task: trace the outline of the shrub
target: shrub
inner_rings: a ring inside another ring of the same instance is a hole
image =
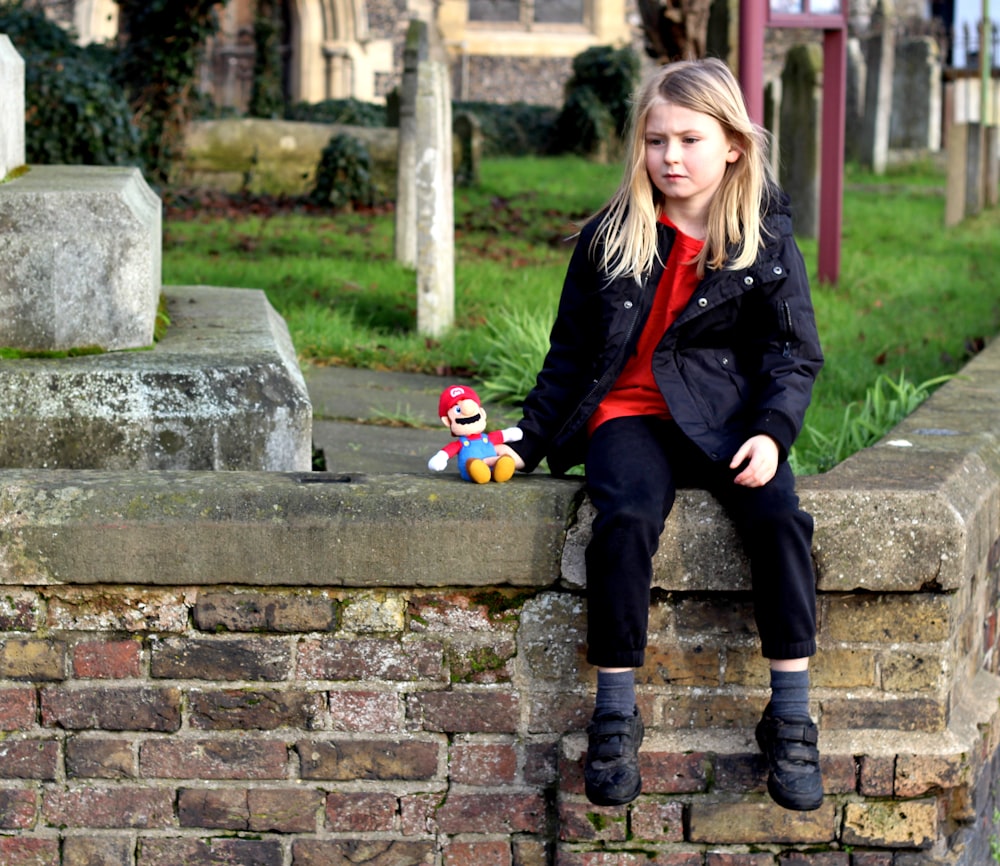
[[[572,76],[566,87],[566,100],[557,121],[557,150],[582,153],[594,153],[614,146],[624,133],[628,123],[631,98],[639,76],[639,58],[631,48],[616,49],[609,46],[595,46],[574,57]],[[584,151],[581,134],[590,149]]]
[[[298,102],[288,108],[284,117],[289,120],[306,122],[349,125],[365,127],[381,127],[387,125],[386,107],[351,98],[346,99],[329,99],[316,103]]]
[[[80,49],[58,25],[49,21],[42,12],[25,9],[21,2],[0,3],[0,32],[7,34],[25,63],[25,145],[27,162],[39,164],[131,165],[139,162],[139,135],[131,120],[132,113],[121,89],[110,81],[109,66],[114,54],[101,48]]]
[[[371,172],[371,157],[365,145],[354,137],[342,133],[332,137],[322,152],[316,173],[314,187],[308,196],[312,202],[337,208],[352,205],[370,206],[375,203],[376,192]]]
[[[506,156],[541,155],[551,152],[558,110],[551,107],[522,103],[504,104],[464,101],[453,103],[453,115],[463,112],[471,113],[478,119],[483,139],[482,155],[486,157]]]

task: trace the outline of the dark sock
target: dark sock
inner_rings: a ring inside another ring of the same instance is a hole
[[[784,720],[791,721],[805,720],[809,718],[809,670],[797,671],[782,671],[771,669],[771,692],[770,705],[773,715]]]
[[[600,715],[611,712],[618,712],[626,716],[632,715],[635,705],[634,670],[619,672],[606,672],[598,670],[597,679],[597,692],[595,706],[595,715]]]

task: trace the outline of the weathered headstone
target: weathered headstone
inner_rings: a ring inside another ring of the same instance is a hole
[[[477,117],[469,112],[462,112],[454,120],[455,136],[461,151],[455,178],[456,182],[459,186],[472,186],[478,184],[482,146],[482,136],[481,125]]]
[[[395,212],[395,259],[407,267],[417,267],[416,170],[416,102],[420,30],[413,21],[408,32],[404,50],[404,68],[398,102],[398,149],[397,190]]]
[[[906,40],[898,44],[895,53],[889,147],[895,149],[937,152],[941,147],[942,79],[942,65],[937,40],[927,37]]]
[[[796,235],[808,238],[816,237],[818,232],[819,184],[820,179],[822,79],[823,59],[821,47],[814,44],[801,44],[789,49],[782,74],[780,122],[781,184],[791,199]]]
[[[872,21],[872,34],[865,40],[866,75],[865,118],[862,140],[861,162],[877,174],[884,173],[888,161],[889,133],[892,105],[892,88],[895,52],[894,9],[893,0],[881,0]]]
[[[454,322],[454,235],[453,174],[450,71],[444,49],[436,29],[425,21],[413,20],[407,33],[404,82],[400,110],[400,184],[413,177],[413,202],[415,214],[415,252],[417,276],[417,331],[424,335],[435,337],[444,333]],[[404,234],[409,231],[405,215],[397,218],[397,256],[402,262],[414,247]],[[409,129],[409,104],[413,106],[412,140]],[[409,140],[413,141],[412,172],[409,163]],[[401,185],[400,192],[405,196],[410,195],[410,189]]]
[[[864,126],[865,102],[867,69],[860,41],[853,37],[847,40],[846,51],[847,66],[846,71],[845,126],[845,158],[852,161],[860,161],[862,149],[861,132]]]
[[[23,61],[15,49],[7,35],[0,33],[0,183],[11,170],[25,164],[24,96],[25,77]]]
[[[0,346],[46,351],[96,347],[107,350],[148,346],[149,352],[106,351],[77,357],[0,360],[0,467],[308,471],[311,466],[311,404],[286,326],[260,292],[192,286],[180,296],[164,293],[172,322],[164,338],[154,344],[154,326],[161,294],[162,205],[136,168],[35,165],[0,184]],[[9,108],[18,100],[24,105],[23,74],[11,76],[10,42],[0,35],[0,132],[23,129],[24,111]],[[23,152],[12,157],[5,143],[4,158],[23,165]]]

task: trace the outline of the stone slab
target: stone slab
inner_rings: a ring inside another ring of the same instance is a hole
[[[25,130],[24,123],[25,101],[24,95],[25,79],[24,62],[6,34],[0,34],[0,183],[9,172],[25,163]]]
[[[86,472],[11,470],[0,473],[0,584],[106,584],[330,586],[550,585],[558,579],[559,553],[580,487],[577,483],[539,477],[501,485],[477,485],[462,481],[457,474],[441,477],[338,475],[330,473],[190,472]]]
[[[59,359],[0,360],[0,467],[34,467],[48,469],[234,470],[299,471],[311,468],[312,407],[285,324],[259,290],[206,287],[165,287],[164,291],[171,323],[164,338],[148,351],[118,352]]]
[[[162,205],[137,168],[90,166],[33,166],[27,173],[0,186],[0,345],[27,350],[56,351],[95,346],[108,350],[146,347],[152,343],[161,283],[162,241]]]

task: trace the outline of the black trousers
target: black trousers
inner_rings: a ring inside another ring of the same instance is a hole
[[[737,471],[711,460],[670,421],[645,416],[613,419],[599,426],[590,440],[586,466],[588,494],[597,512],[593,525],[593,537],[586,550],[588,613],[588,662],[601,667],[641,667],[647,638],[653,557],[679,487],[694,487],[707,490],[720,501],[739,533],[751,565],[754,611],[764,657],[771,659],[791,659],[812,656],[816,650],[816,586],[811,554],[813,519],[800,509],[792,471],[784,461],[769,484],[754,489],[734,484]]]

